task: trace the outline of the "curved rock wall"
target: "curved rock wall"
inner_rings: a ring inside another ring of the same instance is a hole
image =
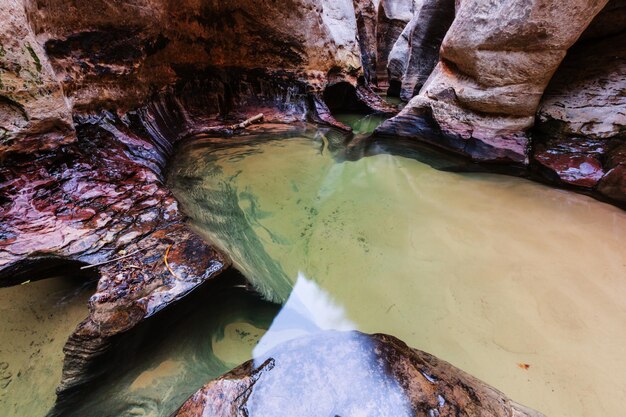
[[[424,0],[417,8],[413,17],[403,33],[408,39],[406,50],[403,42],[399,39],[394,48],[398,48],[392,55],[399,56],[400,68],[394,69],[395,62],[390,59],[388,66],[390,77],[393,71],[402,73],[396,75],[397,81],[401,83],[400,97],[407,102],[417,94],[431,73],[439,59],[439,50],[444,37],[454,19],[455,13],[455,0]]]
[[[47,2],[28,1],[26,7],[35,34],[45,50],[75,109],[88,110],[116,104],[128,109],[139,106],[153,89],[172,84],[184,76],[184,71],[215,67],[283,69],[324,74],[331,70],[348,74],[360,69],[360,54],[356,37],[356,19],[351,1],[309,0],[257,1],[244,0],[199,2],[192,0],[172,2],[164,0],[135,0],[114,5],[105,0],[83,1],[52,0]]]
[[[195,1],[135,0],[114,3],[106,0],[2,1],[0,8],[0,275],[3,285],[16,284],[41,261],[107,262],[98,268],[101,279],[87,318],[68,343],[63,389],[82,383],[90,362],[107,347],[110,340],[180,298],[228,265],[228,260],[188,230],[172,196],[163,186],[159,176],[174,142],[192,134],[230,134],[226,126],[262,110],[268,121],[314,120],[338,126],[321,97],[326,85],[347,82],[354,88],[343,88],[366,108],[388,111],[365,85],[357,85],[358,76],[384,87],[388,73],[407,99],[421,89],[401,114],[385,123],[377,133],[418,139],[478,160],[522,165],[528,162],[529,136],[543,91],[568,50],[607,0],[507,0],[499,2],[436,0],[280,0]],[[548,89],[541,106],[539,132],[549,138],[536,144],[532,154],[541,174],[569,185],[595,190],[613,201],[626,201],[626,152],[624,142],[624,74],[623,37],[615,27],[623,24],[623,0],[615,0],[583,36],[590,48],[574,50]],[[439,49],[439,42],[456,12],[456,16]],[[150,265],[148,274],[136,265]]]
[[[494,3],[487,3],[477,0],[460,1],[455,19],[445,37],[441,49],[439,62],[419,93],[396,119],[388,122],[378,132],[390,134],[416,135],[415,128],[430,116],[437,129],[450,138],[444,145],[458,152],[479,160],[527,163],[529,142],[525,132],[534,124],[535,113],[544,90],[567,51],[589,24],[593,18],[606,4],[607,0],[572,0],[556,2],[551,0],[535,0],[526,2],[513,0]]]
[[[388,73],[387,68],[389,55],[395,43],[402,33],[404,29],[411,19],[415,10],[418,5],[416,0],[381,0],[379,6],[377,24],[377,82],[379,87],[386,89],[388,86]]]

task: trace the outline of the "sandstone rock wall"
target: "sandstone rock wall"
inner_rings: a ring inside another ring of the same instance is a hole
[[[358,36],[360,48],[362,66],[365,79],[369,84],[377,85],[377,80],[376,70],[377,68],[377,50],[376,46],[377,32],[377,21],[379,0],[354,0],[354,7],[357,24]]]
[[[173,2],[165,0],[137,0],[116,4],[103,0],[71,2],[66,0],[54,0],[47,2],[28,1],[27,10],[35,33],[42,44],[76,109],[85,110],[122,103],[126,109],[139,106],[151,91],[173,83],[183,77],[184,73],[212,66],[246,68],[286,69],[325,74],[332,69],[337,72],[354,73],[361,67],[354,8],[351,1],[309,0],[259,1],[244,0],[201,2],[189,0]]]
[[[387,66],[390,52],[406,26],[412,18],[417,5],[415,0],[381,0],[379,5],[376,30],[377,32],[377,83],[380,88],[388,88],[388,75]]]
[[[385,134],[411,134],[411,123],[415,126],[430,117],[442,134],[452,138],[443,145],[478,160],[527,163],[529,142],[525,132],[533,126],[535,113],[544,90],[566,53],[596,15],[606,4],[607,0],[572,0],[557,2],[549,0],[535,0],[526,2],[511,0],[495,3],[487,3],[477,0],[466,0],[459,3],[455,18],[443,41],[439,62],[420,92],[397,118],[387,122],[378,132]]]
[[[22,2],[17,0],[0,1],[0,161],[2,153],[19,151],[34,144],[41,149],[50,149],[62,143],[67,143],[73,140],[71,115],[69,107],[65,100],[62,89],[43,50],[30,29]]]
[[[439,51],[443,39],[454,19],[455,13],[455,0],[424,0],[417,9],[411,23],[406,27],[410,29],[409,42],[409,47],[404,58],[406,62],[404,66],[404,71],[400,80],[401,84],[400,96],[403,100],[408,101],[417,94],[433,70],[439,58]]]

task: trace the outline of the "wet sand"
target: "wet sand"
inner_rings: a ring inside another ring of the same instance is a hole
[[[363,331],[389,333],[416,347],[446,360],[499,389],[515,400],[552,416],[620,416],[626,396],[626,300],[626,212],[584,196],[511,177],[483,174],[460,174],[437,171],[417,161],[397,156],[379,155],[352,162],[335,162],[320,142],[302,137],[215,150],[199,143],[186,146],[177,155],[170,180],[184,208],[201,234],[231,253],[235,262],[268,297],[285,294],[285,285],[294,285],[299,274],[316,283],[345,314],[344,321]],[[312,316],[324,313],[312,308],[308,310]]]
[[[0,288],[0,361],[0,417],[43,417],[52,406],[56,398],[55,389],[61,378],[63,359],[62,349],[67,339],[79,323],[88,316],[87,301],[93,290],[88,287],[83,287],[81,281],[65,278],[53,278],[8,288]]]

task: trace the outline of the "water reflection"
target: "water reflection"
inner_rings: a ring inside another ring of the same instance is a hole
[[[292,291],[287,301],[273,321],[270,327],[253,351],[255,362],[258,366],[265,361],[264,353],[281,343],[301,337],[318,333],[327,330],[340,330],[344,331],[356,329],[356,325],[348,319],[344,308],[336,303],[328,293],[322,289],[313,281],[307,278],[300,272]]]
[[[377,114],[371,114],[367,115],[351,113],[338,113],[333,115],[336,120],[353,128],[353,133],[359,135],[372,133],[378,126],[388,118],[388,116]]]
[[[436,355],[491,384],[513,398],[550,415],[619,415],[626,393],[626,357],[622,353],[626,338],[626,306],[620,294],[626,293],[625,212],[577,194],[550,188],[517,178],[485,174],[460,174],[438,171],[412,159],[382,153],[350,162],[334,158],[333,152],[320,152],[321,142],[313,136],[295,136],[274,141],[246,139],[246,144],[233,140],[218,149],[206,143],[191,143],[181,148],[174,161],[170,183],[198,231],[233,254],[234,261],[264,291],[272,293],[275,283],[266,266],[271,264],[283,273],[278,289],[288,294],[300,270],[345,311],[345,318],[362,331],[393,334],[413,346]],[[220,203],[222,210],[207,210],[207,201]],[[223,229],[218,237],[212,232],[216,224]],[[225,183],[230,187],[227,195],[220,192]],[[228,198],[228,205],[218,202]]]
[[[395,417],[414,416],[411,405],[404,390],[395,378],[390,374],[388,358],[382,357],[380,352],[368,337],[357,332],[326,332],[319,334],[295,339],[284,344],[267,355],[262,355],[255,360],[255,366],[259,367],[271,360],[271,371],[264,372],[252,389],[246,402],[242,407],[246,411],[245,415],[256,417],[296,416],[303,417],[332,416],[385,417]]]
[[[361,333],[349,331],[356,328],[356,324],[347,318],[345,309],[334,300],[330,294],[300,272],[289,298],[253,351],[254,367],[264,373],[259,379],[242,407],[248,415],[256,417],[294,416],[309,417],[323,416],[398,417],[414,415],[404,390],[394,377],[390,375],[386,358],[381,358],[371,339]],[[263,372],[270,362],[271,372]]]
[[[49,416],[78,417],[134,417],[139,416],[168,417],[192,394],[208,381],[219,376],[252,357],[252,350],[269,326],[278,311],[279,306],[265,301],[256,293],[247,288],[243,281],[228,274],[217,282],[213,282],[195,291],[181,303],[161,313],[120,340],[113,348],[109,356],[104,359],[107,375],[52,411]]]

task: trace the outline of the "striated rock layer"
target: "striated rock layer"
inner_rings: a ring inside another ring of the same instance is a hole
[[[507,0],[502,2],[365,0],[198,1],[133,0],[125,2],[69,0],[14,0],[0,5],[0,285],[13,285],[32,278],[34,274],[91,264],[101,279],[90,303],[90,315],[69,340],[61,392],[85,383],[91,363],[119,336],[225,269],[230,261],[188,229],[174,199],[162,183],[163,170],[176,142],[200,133],[232,135],[230,125],[262,112],[268,122],[312,121],[348,130],[333,118],[332,111],[344,109],[393,113],[371,90],[367,82],[385,85],[388,74],[407,99],[421,89],[401,114],[385,123],[378,131],[378,136],[413,138],[482,162],[524,166],[533,158],[533,170],[546,180],[598,193],[613,202],[626,202],[626,168],[623,113],[624,89],[623,40],[616,27],[623,23],[623,0],[614,0],[582,37],[590,44],[573,51],[546,92],[540,110],[539,139],[530,144],[529,135],[543,91],[568,50],[607,0]]]
[[[189,399],[173,417],[300,416],[390,416],[399,417],[406,416],[475,417],[482,416],[505,417],[542,417],[540,413],[515,403],[493,388],[447,363],[419,350],[413,349],[394,337],[380,334],[368,335],[357,332],[327,332],[287,342],[209,383]]]
[[[123,2],[54,0],[47,2],[11,1],[0,7],[0,150],[0,285],[12,285],[64,269],[83,274],[77,267],[90,264],[100,277],[97,292],[90,300],[90,314],[68,341],[61,393],[65,393],[95,376],[89,374],[90,364],[108,348],[112,340],[174,302],[227,267],[230,261],[189,230],[175,200],[162,183],[163,170],[177,140],[201,133],[233,135],[230,125],[262,112],[267,122],[288,122],[309,120],[347,129],[333,118],[321,94],[328,85],[346,85],[343,97],[366,111],[394,111],[364,85],[356,85],[361,67],[356,18],[352,1],[284,0],[279,8],[274,1],[184,2],[173,3],[160,0]]]
[[[14,285],[35,277],[39,278],[65,267],[77,272],[77,266],[90,264],[99,275],[98,287],[89,304],[90,314],[69,339],[65,349],[66,358],[60,392],[65,395],[97,376],[91,372],[93,362],[107,350],[114,339],[178,300],[204,282],[214,277],[230,265],[230,260],[189,230],[174,198],[163,184],[163,170],[176,142],[201,133],[233,135],[232,125],[261,112],[266,122],[288,122],[312,120],[332,125],[334,121],[320,95],[310,90],[311,84],[285,73],[214,69],[154,98],[146,107],[119,115],[107,112],[89,116],[76,116],[76,141],[52,150],[32,149],[29,158],[15,153],[9,155],[0,170],[0,285]],[[371,111],[379,102],[369,90],[344,82],[347,98]]]
[[[533,156],[537,171],[545,178],[554,182],[594,191],[613,201],[626,202],[626,160],[624,156],[626,149],[626,32],[597,40],[587,40],[571,50],[545,92],[538,114],[536,141]]]

